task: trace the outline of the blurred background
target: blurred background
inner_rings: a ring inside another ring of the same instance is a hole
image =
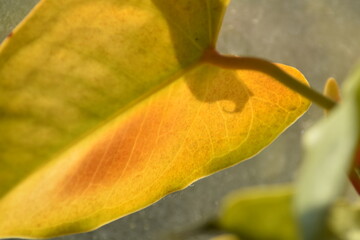
[[[334,77],[341,83],[360,58],[360,0],[295,0],[291,1],[281,0],[232,0],[225,17],[218,44],[218,50],[223,53],[259,57],[297,67],[306,77],[312,86],[321,92],[327,77]],[[216,215],[223,197],[234,190],[254,186],[287,183],[295,180],[302,158],[301,137],[305,131],[315,123],[323,114],[322,110],[316,106],[312,106],[310,110],[265,150],[255,157],[236,166],[222,171],[194,183],[185,190],[171,194],[153,205],[145,209],[113,222],[93,232],[57,238],[55,240],[149,240],[174,239],[170,234],[188,230],[205,223]],[[25,16],[39,0],[0,0],[0,41],[2,41]],[[210,234],[201,234],[187,239],[202,240],[209,239]]]

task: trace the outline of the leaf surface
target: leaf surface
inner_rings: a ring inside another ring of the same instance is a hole
[[[359,222],[360,216],[360,202],[356,201],[351,203],[342,199],[341,201],[337,201],[337,203],[331,208],[329,216],[327,222],[327,224],[333,235],[337,237],[336,239],[354,240],[359,239],[360,235],[360,220]]]
[[[282,187],[258,188],[244,190],[234,193],[227,197],[223,204],[222,210],[219,217],[219,227],[223,230],[235,233],[242,239],[247,239],[260,240],[264,239],[289,240],[289,239],[293,240],[300,239],[296,221],[292,211],[293,189],[287,186],[280,186]]]
[[[186,187],[193,181],[253,156],[270,143],[308,108],[309,102],[280,84],[272,78],[259,72],[246,70],[236,71],[222,69],[202,62],[201,58],[206,49],[214,47],[220,24],[227,2],[223,0],[179,1],[175,4],[166,0],[139,1],[99,0],[90,1],[67,0],[60,3],[56,1],[42,1],[22,25],[1,45],[0,52],[0,176],[0,237],[49,237],[90,230],[147,206],[169,193]],[[283,65],[279,66],[301,81],[307,82],[296,69]]]
[[[263,240],[268,239],[280,240],[297,239],[302,239],[298,226],[298,223],[293,210],[294,192],[293,186],[269,186],[266,188],[260,187],[252,188],[235,192],[226,197],[217,221],[217,229],[235,234],[241,239]],[[358,239],[360,235],[359,212],[359,202],[351,203],[342,199],[338,199],[331,207],[322,227],[319,231],[321,234],[318,239],[336,240],[334,239],[351,240]]]
[[[306,134],[304,138],[305,152],[305,161],[299,177],[299,182],[297,187],[296,204],[296,208],[297,216],[301,222],[305,239],[318,239],[319,232],[322,227],[329,208],[340,195],[344,189],[347,173],[356,154],[356,149],[360,138],[360,68],[358,68],[349,78],[345,87],[343,99],[334,110],[332,110],[328,118],[323,119],[310,130]]]
[[[42,1],[19,29],[1,45],[0,71],[1,77],[0,99],[1,109],[0,132],[1,155],[2,163],[17,171],[17,175],[10,173],[1,174],[0,180],[3,184],[0,195],[4,193],[30,171],[19,169],[18,164],[34,165],[27,169],[36,168],[49,158],[54,157],[54,153],[70,146],[75,139],[80,139],[106,120],[132,106],[142,98],[164,85],[197,61],[215,39],[209,32],[217,32],[219,22],[225,7],[225,1],[181,1],[175,5],[166,0],[140,1],[96,0],[87,2],[78,0],[69,0],[62,3],[51,1]],[[208,3],[210,12],[202,11]],[[161,9],[168,9],[167,16]],[[166,19],[173,15],[171,22]]]

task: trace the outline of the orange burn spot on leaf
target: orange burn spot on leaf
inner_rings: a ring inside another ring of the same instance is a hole
[[[124,123],[116,128],[112,134],[111,132],[103,139],[94,145],[92,149],[77,163],[75,168],[64,178],[64,187],[61,195],[70,196],[75,196],[79,194],[84,194],[98,191],[98,187],[105,187],[109,186],[113,183],[127,177],[129,175],[138,174],[134,171],[140,163],[142,166],[146,158],[154,146],[153,136],[159,121],[153,114],[147,114],[142,111],[135,116],[130,118]]]

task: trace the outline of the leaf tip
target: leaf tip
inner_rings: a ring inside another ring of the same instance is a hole
[[[324,95],[325,95],[330,98],[336,102],[339,102],[341,100],[340,91],[339,87],[336,80],[332,77],[328,79],[325,85],[324,92],[323,90]]]

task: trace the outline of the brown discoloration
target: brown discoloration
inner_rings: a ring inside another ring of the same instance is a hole
[[[98,187],[111,187],[113,183],[134,174],[139,174],[134,169],[143,167],[146,163],[147,157],[154,147],[154,141],[151,140],[159,127],[160,119],[153,115],[142,112],[124,122],[115,132],[110,132],[100,141],[77,163],[75,168],[68,174],[64,178],[61,184],[62,188],[59,195],[68,197],[80,194],[85,194],[96,191]]]

